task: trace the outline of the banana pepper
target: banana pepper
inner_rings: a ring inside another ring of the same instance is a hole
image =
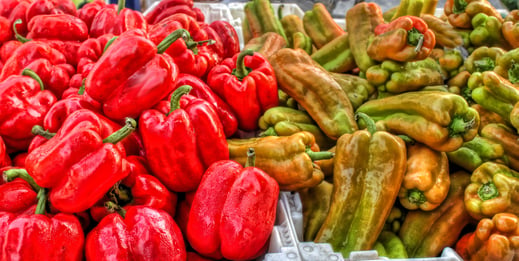
[[[249,49],[253,51],[257,52],[263,55],[264,57],[269,58],[273,54],[279,50],[286,47],[287,43],[283,37],[277,33],[273,32],[266,32],[260,36],[253,38],[245,44],[243,50]]]
[[[422,14],[420,17],[426,22],[429,29],[434,33],[437,45],[447,48],[454,48],[459,46],[463,44],[463,40],[461,36],[453,27],[452,25],[445,21],[437,17],[432,14]]]
[[[273,8],[269,0],[253,0],[246,3],[244,7],[244,11],[245,17],[243,23],[243,30],[244,42],[248,43],[247,42],[253,38],[259,37],[265,33],[270,32],[274,32],[282,36],[286,40],[287,39],[283,28],[279,20],[274,12]]]
[[[354,109],[358,108],[361,105],[368,100],[376,96],[376,91],[375,87],[370,84],[367,80],[358,76],[351,74],[335,73],[331,73],[331,75],[335,81],[337,81],[343,90],[347,95]]]
[[[394,14],[391,19],[392,21],[397,19],[403,16],[416,16],[416,17],[420,16],[421,12],[424,7],[424,0],[402,0],[404,1],[400,1],[399,5],[398,5]]]
[[[403,243],[401,239],[394,232],[388,231],[382,231],[379,236],[375,244],[374,249],[377,250],[378,255],[381,256],[391,258],[397,258],[395,259],[401,258],[405,259],[408,258],[407,252]]]
[[[303,241],[313,241],[316,235],[323,223],[329,211],[330,206],[331,202],[331,198],[333,189],[333,184],[323,180],[320,184],[314,187],[299,191],[299,194],[301,198],[303,209],[303,226],[304,230]]]
[[[501,116],[484,108],[481,105],[477,104],[472,104],[471,107],[475,109],[478,113],[480,116],[480,131],[487,125],[493,123],[506,124],[506,123],[502,118]]]
[[[478,132],[479,122],[479,115],[474,109],[470,108],[465,100],[459,95],[446,92],[434,91],[423,91],[419,92],[408,92],[380,99],[368,101],[358,108],[356,112],[362,112],[367,114],[377,122],[377,128],[381,130],[386,130],[396,134],[401,134],[406,135],[415,140],[426,145],[435,150],[448,152],[455,150],[462,146],[463,142],[473,139]]]
[[[311,54],[313,51],[313,44],[312,40],[305,31],[302,19],[298,16],[294,14],[290,14],[279,18],[284,30],[287,37],[287,42],[289,47],[294,48],[300,48],[304,49],[307,53]],[[282,5],[278,8],[278,14],[282,9]]]
[[[519,49],[514,49],[507,52],[499,57],[496,62],[496,66],[493,70],[502,77],[509,80],[512,84],[519,84]]]
[[[442,70],[442,74],[447,76],[449,79],[457,75],[462,70],[464,70],[463,66],[464,62],[464,57],[458,49],[448,49],[446,50],[435,48],[432,52],[430,56],[436,60],[439,64]]]
[[[504,50],[498,47],[492,47],[482,46],[477,48],[469,55],[465,61],[464,65],[466,69],[469,73],[489,71],[493,71],[496,65],[497,59],[501,56],[505,54]]]
[[[310,37],[318,49],[322,48],[323,46],[342,35],[346,33],[344,31],[333,19],[333,18],[326,8],[324,4],[320,3],[315,3],[312,10],[306,11],[303,18],[303,23],[305,31]]]
[[[500,47],[506,49],[511,49],[504,37],[502,33],[502,25],[503,19],[500,17],[490,16],[484,13],[478,13],[472,18],[471,22],[473,29],[470,34],[470,40],[473,45],[477,47],[482,46],[487,46]]]
[[[340,36],[332,40],[323,46],[318,50],[311,55],[312,59],[325,68],[328,72],[336,72],[338,73],[350,71],[357,67],[354,58],[350,49],[349,38],[348,34],[346,32]]]
[[[447,152],[447,154],[449,161],[459,166],[468,171],[473,172],[474,170],[485,162],[492,161],[504,161],[504,150],[502,145],[487,138],[484,138],[478,135],[473,140],[463,143],[462,147],[452,152]]]
[[[247,139],[231,139],[227,140],[230,155],[230,159],[236,161],[244,166],[247,161],[247,151],[251,148],[255,149],[256,155],[255,166],[264,171],[274,178],[279,184],[281,190],[297,190],[312,187],[318,184],[324,179],[324,175],[317,165],[313,163],[314,160],[334,157],[332,153],[324,151],[320,153],[314,137],[311,133],[302,131],[289,136],[275,136],[259,137]]]
[[[486,125],[481,129],[480,134],[483,137],[491,140],[494,142],[501,144],[504,150],[504,162],[511,168],[519,172],[519,144],[517,141],[519,140],[519,136],[515,130],[507,125],[503,124],[495,123],[491,123]]]
[[[444,7],[444,12],[448,19],[449,23],[455,27],[459,28],[472,29],[472,25],[471,22],[473,17],[480,13],[483,13],[489,16],[497,17],[498,21],[503,22],[503,19],[499,13],[492,5],[489,1],[485,0],[446,0]]]

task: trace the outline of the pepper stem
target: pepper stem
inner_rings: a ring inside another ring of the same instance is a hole
[[[280,4],[282,5],[279,5],[277,12],[278,16],[278,18],[280,21],[283,17],[283,14],[284,4]]]
[[[108,211],[112,213],[115,212],[116,212],[124,218],[125,218],[126,212],[126,210],[125,210],[115,203],[110,201],[108,201],[104,203],[105,209],[106,207]]]
[[[495,67],[495,63],[493,59],[489,57],[482,57],[484,58],[474,61],[474,65],[477,72],[492,71],[494,68]]]
[[[415,145],[415,140],[410,137],[406,135],[396,135],[399,137],[407,144],[413,145],[414,143]]]
[[[499,197],[499,192],[497,188],[493,182],[489,182],[484,184],[479,188],[477,193],[480,199],[484,201],[492,199],[497,197],[498,195]]]
[[[103,143],[110,143],[115,144],[122,140],[131,134],[136,128],[137,123],[134,119],[127,117],[125,122],[125,126],[124,126],[103,140]]]
[[[208,43],[208,45],[211,45],[216,43],[216,41],[212,39],[205,40],[201,41],[194,41],[190,36],[189,39],[185,39],[185,41],[187,48],[193,51],[194,55],[198,55],[198,50],[197,46],[200,46],[204,44],[204,43]]]
[[[118,0],[118,10],[117,12],[118,14],[125,8],[126,0]]]
[[[274,127],[268,127],[266,130],[259,134],[261,135],[258,136],[262,137],[269,136],[278,136],[277,132],[276,132]]]
[[[412,29],[407,31],[407,43],[413,46],[418,46],[419,43],[421,38],[423,42],[423,34],[414,27]]]
[[[251,147],[250,147],[247,152],[247,161],[245,165],[245,167],[254,167],[255,165],[255,157],[256,159],[255,149]]]
[[[24,180],[31,186],[34,191],[38,191],[42,189],[34,180],[28,173],[25,169],[10,169],[3,172],[3,180],[6,182],[10,182],[17,178],[20,178]]]
[[[165,52],[170,46],[173,43],[177,40],[181,38],[187,39],[185,38],[191,39],[191,37],[188,31],[184,29],[178,29],[173,32],[164,38],[157,46],[157,53],[161,54]]]
[[[511,83],[515,83],[519,82],[519,65],[516,63],[514,61],[508,71],[508,78]]]
[[[22,75],[24,76],[28,76],[32,78],[37,81],[40,86],[40,90],[42,91],[46,90],[44,89],[44,85],[41,79],[33,70],[29,69],[25,69],[22,71]]]
[[[244,61],[245,57],[248,56],[252,56],[254,53],[254,51],[249,49],[245,49],[247,50],[244,50],[238,55],[236,63],[236,67],[237,68],[233,69],[232,75],[233,75],[239,79],[240,81],[250,73],[251,69],[245,66]]]
[[[175,110],[179,109],[180,107],[180,100],[182,96],[188,94],[192,89],[193,88],[189,85],[185,85],[181,86],[174,91],[171,97],[170,104],[170,111],[165,115],[167,116],[173,112]]]
[[[42,188],[38,191],[37,198],[38,199],[37,206],[35,212],[35,214],[44,214],[46,213],[47,197],[46,189]]]
[[[411,204],[418,205],[424,204],[427,200],[423,192],[417,189],[412,189],[408,191],[408,199]]]
[[[449,135],[452,136],[465,133],[468,130],[473,126],[475,122],[475,118],[467,122],[465,122],[462,118],[456,117],[454,117],[454,118],[449,126]]]
[[[85,91],[85,86],[86,78],[82,80],[82,83],[78,91],[79,96],[80,95],[83,95]]]
[[[31,131],[32,134],[34,135],[38,135],[43,137],[47,139],[50,139],[56,135],[56,133],[52,133],[47,130],[45,130],[42,126],[38,125],[34,125]]]
[[[31,39],[26,38],[19,34],[16,28],[16,27],[18,24],[22,24],[24,22],[20,19],[17,19],[13,24],[13,30],[15,34],[15,37],[19,42],[24,43],[31,41]]]
[[[456,14],[460,14],[465,12],[465,10],[468,5],[468,3],[464,0],[454,0],[453,13]]]
[[[106,51],[111,45],[118,37],[119,36],[115,36],[113,37],[108,41],[107,42],[104,48],[102,53],[105,53]]]
[[[355,118],[358,122],[359,118],[364,121],[367,127],[368,132],[369,132],[372,134],[376,132],[376,126],[374,121],[366,114],[361,112],[357,112],[355,115]]]
[[[323,160],[330,159],[334,157],[334,153],[333,152],[325,151],[320,151],[318,152],[312,151],[308,146],[305,151],[307,155],[311,158],[312,161]]]

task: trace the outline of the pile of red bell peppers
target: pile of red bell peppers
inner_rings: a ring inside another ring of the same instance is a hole
[[[148,15],[124,7],[124,1],[111,5],[98,0],[77,9],[71,0],[1,0],[0,5],[0,174],[0,260],[215,260],[251,260],[265,253],[275,220],[279,189],[278,183],[261,169],[254,167],[254,149],[249,150],[247,165],[243,166],[229,159],[228,138],[257,128],[258,118],[268,109],[278,104],[277,83],[273,69],[265,57],[255,52],[240,53],[239,41],[235,29],[226,21],[205,22],[203,13],[193,6],[193,0],[164,0]]]

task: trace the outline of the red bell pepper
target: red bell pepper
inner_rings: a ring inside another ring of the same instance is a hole
[[[27,38],[32,39],[56,39],[64,41],[85,41],[88,37],[88,28],[84,21],[77,17],[67,14],[55,14],[53,15],[38,15],[32,18],[28,24],[28,31]]]
[[[86,77],[92,68],[99,59],[103,53],[106,46],[109,41],[114,38],[114,34],[106,34],[96,38],[90,38],[82,43],[77,52],[78,65],[77,66],[77,73],[82,74],[82,78],[86,78]]]
[[[427,24],[422,18],[414,16],[402,16],[386,24],[379,24],[375,29],[375,36],[368,46],[367,53],[371,58],[380,62],[389,59],[403,62],[410,61],[423,60],[429,56],[436,43],[434,32],[428,28]]]
[[[178,201],[176,213],[174,219],[178,225],[181,231],[184,236],[184,239],[187,240],[187,227],[189,215],[191,207],[196,191],[190,191],[192,192],[183,193],[183,198]]]
[[[127,124],[119,130],[111,134],[112,129],[106,126],[96,113],[86,110],[79,110],[68,116],[57,134],[45,143],[31,151],[26,159],[26,168],[37,184],[50,190],[49,198],[55,208],[61,212],[74,213],[86,210],[94,205],[115,183],[128,175],[128,169],[123,146],[118,142],[128,136],[135,128],[135,120],[128,119]]]
[[[161,54],[168,48],[171,41],[170,35],[157,46],[146,37],[144,32],[140,30],[132,30],[118,37],[105,52],[89,73],[85,83],[85,91],[94,99],[102,103],[104,114],[111,119],[121,120],[125,117],[138,117],[142,111],[151,108],[171,92],[178,75],[178,67],[168,55]]]
[[[6,145],[5,144],[1,136],[0,137],[0,168],[7,167],[5,166],[10,166],[12,162],[7,151]]]
[[[239,38],[235,29],[229,22],[225,21],[219,20],[212,22],[209,26],[217,32],[221,39],[224,47],[224,53],[222,59],[233,57],[237,53],[240,51],[240,45]]]
[[[5,63],[12,55],[16,50],[19,47],[23,45],[24,44],[16,40],[12,40],[4,43],[3,44],[0,48],[0,61],[4,62]],[[1,73],[1,68],[0,71]]]
[[[150,175],[143,163],[146,160],[142,157],[135,156],[131,156],[126,159],[128,160],[130,171],[128,176],[116,184],[106,196],[90,209],[90,213],[94,220],[98,222],[104,217],[110,214],[104,203],[108,201],[116,202],[121,207],[127,209],[131,206],[146,206],[151,208],[164,210],[172,217],[174,217],[177,203],[177,195],[169,190],[155,177]]]
[[[24,70],[23,75],[14,75],[9,77],[0,83],[0,121],[0,135],[3,138],[9,152],[15,152],[25,150],[28,148],[30,142],[33,137],[31,130],[34,125],[41,125],[45,115],[49,109],[57,100],[55,96],[48,90],[44,90],[41,82],[35,73],[29,70]]]
[[[69,14],[77,17],[77,12],[75,4],[70,0],[33,0],[26,12],[26,22],[30,22],[32,18],[38,15],[47,14]]]
[[[125,7],[125,0],[119,0],[117,5],[108,5],[98,12],[93,19],[90,28],[90,37],[98,37],[108,33],[116,35],[120,35],[125,32],[134,29],[141,29],[146,32],[148,25],[141,12],[130,9]]]
[[[0,169],[0,173],[2,173],[2,180],[0,180],[0,212],[21,213],[29,209],[29,208],[37,203],[37,192],[40,188],[33,183],[34,187],[32,187],[30,183],[18,176],[25,175],[25,171],[12,167],[5,167]],[[34,182],[31,177],[27,180]]]
[[[8,18],[14,8],[19,4],[21,0],[2,0],[4,1],[0,1],[0,16]]]
[[[33,182],[29,175],[21,175],[24,179],[38,188],[38,192],[37,196],[38,202],[36,206],[30,208],[22,214],[6,212],[0,212],[0,255],[3,260],[75,260],[79,261],[83,259],[83,253],[85,237],[80,222],[74,215],[61,213],[54,215],[45,214],[47,199],[46,191]],[[32,213],[28,212],[32,209]]]
[[[0,44],[1,44],[8,41],[12,39],[13,36],[9,20],[7,18],[0,16]]]
[[[181,13],[188,15],[196,19],[196,14],[193,10],[193,4],[194,6],[193,0],[163,0],[152,10],[145,16],[146,21],[151,25],[158,23],[162,20],[174,14]]]
[[[211,89],[204,81],[197,77],[189,74],[180,73],[176,83],[175,90],[180,87],[184,85],[189,85],[193,87],[189,94],[204,100],[208,102],[214,106],[222,124],[226,137],[230,137],[232,135],[236,132],[238,126],[238,122],[236,117],[234,113],[227,103],[224,102],[219,96],[214,93]]]
[[[278,105],[278,93],[276,77],[273,69],[265,57],[258,53],[251,50],[245,50],[231,58],[227,58],[220,64],[214,67],[209,73],[207,79],[208,84],[223,100],[229,104],[237,116],[240,129],[248,131],[256,130],[258,126],[258,118],[268,109]]]
[[[9,19],[10,23],[10,28],[13,28],[15,26],[18,33],[24,36],[27,34],[27,26],[28,22],[26,18],[26,13],[28,9],[32,2],[32,0],[21,0],[12,10],[9,15],[10,16],[5,16]],[[20,23],[15,25],[14,22],[20,19],[22,22]]]
[[[87,235],[85,247],[86,256],[86,260],[186,260],[186,251],[184,241],[181,233],[178,227],[172,218],[164,211],[142,206],[134,206],[125,211],[120,211],[120,214],[116,213],[111,214],[102,219],[100,223]]]
[[[218,259],[223,258],[233,260],[252,260],[265,252],[275,222],[279,188],[278,183],[266,173],[250,164],[244,168],[235,161],[227,160],[214,163],[205,173],[192,203],[187,228],[187,237],[190,244],[196,251],[203,255]],[[250,153],[249,160],[253,162],[254,153]]]
[[[185,192],[195,190],[199,183],[206,168],[216,161],[228,159],[229,153],[222,126],[214,107],[205,101],[185,94],[193,88],[189,86],[181,86],[173,93],[171,103],[163,102],[158,110],[148,110],[143,112],[139,120],[139,128],[150,168],[156,177],[171,190],[177,192]]]
[[[99,11],[107,6],[106,2],[101,0],[94,0],[96,1],[89,2],[79,9],[77,11],[77,17],[84,21],[88,28],[90,28],[93,20]]]
[[[196,12],[200,9],[196,8],[192,8],[186,5],[176,5],[178,6],[173,6],[168,8],[158,15],[155,20],[152,24],[156,24],[161,22],[165,19],[172,15],[179,14],[184,14],[194,19],[198,22],[203,22],[205,18],[205,17],[202,13],[201,17],[200,14],[202,12]]]
[[[203,23],[205,24],[200,25],[200,30],[206,35],[207,35],[208,39],[212,39],[213,41],[211,45],[208,45],[209,49],[211,49],[213,53],[215,53],[218,57],[217,63],[221,62],[225,53],[225,47],[223,41],[218,33],[211,27],[207,24]]]
[[[58,101],[50,108],[45,116],[42,124],[44,128],[50,132],[57,132],[61,127],[68,116],[74,112],[83,109],[92,110],[90,111],[98,112],[99,108],[97,108],[93,105],[89,103],[78,95],[74,97],[69,97]]]

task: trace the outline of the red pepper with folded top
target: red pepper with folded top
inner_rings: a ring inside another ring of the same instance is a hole
[[[116,207],[110,204],[109,207],[117,209],[118,213],[114,213],[104,217],[98,225],[87,235],[85,247],[86,260],[168,260],[177,261],[186,260],[186,249],[182,235],[177,225],[169,214],[165,211],[143,206],[133,206],[126,210]]]
[[[233,56],[240,51],[240,45],[238,36],[233,26],[227,21],[217,20],[208,25],[219,35],[223,46],[224,46],[223,51],[222,59],[233,57]]]
[[[24,70],[23,75],[13,75],[0,82],[0,120],[0,133],[7,147],[8,152],[16,152],[26,150],[33,137],[31,130],[34,125],[42,124],[45,115],[50,108],[57,100],[55,96],[50,91],[45,89],[41,81],[33,71],[28,70]]]
[[[164,19],[172,15],[177,14],[184,14],[194,18],[199,22],[204,22],[205,18],[203,14],[199,9],[194,7],[194,4],[192,0],[163,0],[150,12],[145,16],[146,21],[151,25],[161,22]]]
[[[19,213],[24,212],[37,203],[37,192],[39,188],[36,184],[33,188],[29,182],[19,177],[26,174],[25,170],[13,167],[4,167],[0,169],[0,174],[3,178],[0,178],[0,212]]]
[[[263,254],[266,250],[276,217],[276,212],[279,190],[279,184],[265,172],[254,167],[253,150],[248,153],[250,163],[243,167],[235,161],[228,160],[216,162],[207,169],[193,200],[190,211],[187,228],[187,237],[190,244],[197,252],[203,255],[218,259],[222,258],[233,260],[251,260]]]
[[[77,17],[77,10],[75,4],[70,0],[33,0],[27,11],[26,16],[26,20],[29,22],[35,16],[43,14],[69,14]]]
[[[104,52],[107,43],[115,37],[113,34],[106,34],[96,38],[90,38],[83,42],[81,44],[77,52],[77,61],[78,59],[77,72],[78,74],[82,74],[82,78],[87,78],[88,74],[92,68],[99,59]]]
[[[424,20],[419,17],[413,16],[402,16],[386,24],[381,24],[375,27],[375,37],[370,43],[367,50],[368,55],[373,59],[381,62],[388,59],[404,62],[410,61],[423,60],[429,56],[436,43],[434,32],[430,30]]]
[[[226,138],[232,136],[236,131],[238,126],[238,122],[236,117],[234,113],[227,103],[224,102],[219,96],[215,94],[209,86],[202,80],[194,75],[180,73],[176,83],[175,90],[180,87],[184,85],[188,85],[193,88],[189,94],[204,100],[208,102],[213,105],[215,109],[222,124]]]
[[[207,83],[224,101],[228,103],[235,113],[238,119],[239,129],[249,131],[256,130],[258,126],[258,118],[268,109],[278,105],[278,91],[276,77],[273,69],[267,59],[260,54],[251,50],[245,50],[238,54],[235,54],[233,58],[227,58],[220,64],[215,66],[209,73],[207,77]]]
[[[101,0],[94,0],[96,1],[89,2],[87,3],[79,9],[77,11],[77,17],[84,21],[88,28],[90,28],[93,20],[99,11],[107,6],[106,2]]]
[[[108,5],[100,10],[93,19],[90,28],[90,37],[98,37],[104,34],[110,33],[116,35],[120,35],[125,32],[134,29],[140,29],[144,31],[148,31],[148,25],[141,12],[127,8],[125,8],[125,0],[119,0],[117,5]]]
[[[172,191],[179,192],[188,192],[196,189],[206,168],[216,161],[228,159],[229,153],[225,136],[221,123],[213,106],[204,100],[188,95],[183,95],[190,91],[193,87],[185,85],[176,89],[172,96],[170,103],[164,101],[157,106],[158,110],[152,109],[143,112],[139,120],[139,129],[143,142],[150,169],[159,180]]]
[[[27,10],[31,4],[33,0],[20,0],[16,6],[12,9],[8,11],[10,11],[7,17],[9,20],[10,24],[10,28],[12,28],[16,26],[17,31],[22,35],[26,35],[27,33],[27,25],[26,14]],[[15,25],[14,26],[14,22],[19,19],[23,22],[22,23]]]
[[[29,152],[25,164],[28,172],[39,186],[49,189],[49,199],[55,209],[67,213],[77,213],[88,209],[104,196],[115,183],[128,175],[128,165],[124,148],[119,141],[127,137],[136,127],[135,121],[128,118],[125,126],[112,133],[112,128],[108,128],[101,118],[96,114],[88,110],[80,110],[69,115],[56,135],[40,146]]]
[[[104,217],[110,214],[104,204],[107,201],[117,202],[120,207],[127,209],[131,206],[145,206],[166,211],[171,217],[175,216],[176,205],[177,201],[177,195],[166,188],[157,178],[153,176],[146,169],[147,167],[143,165],[144,157],[132,156],[126,158],[129,164],[130,172],[128,176],[116,184],[104,198],[98,202],[95,206],[90,209],[90,213],[93,219],[99,222]]]
[[[144,31],[135,29],[119,36],[104,53],[89,73],[85,83],[85,90],[89,96],[103,104],[103,111],[106,116],[115,120],[121,120],[127,117],[138,117],[141,112],[154,106],[172,91],[178,75],[178,67],[169,55],[163,54],[176,36],[172,35],[165,38],[158,46],[148,39]]]

